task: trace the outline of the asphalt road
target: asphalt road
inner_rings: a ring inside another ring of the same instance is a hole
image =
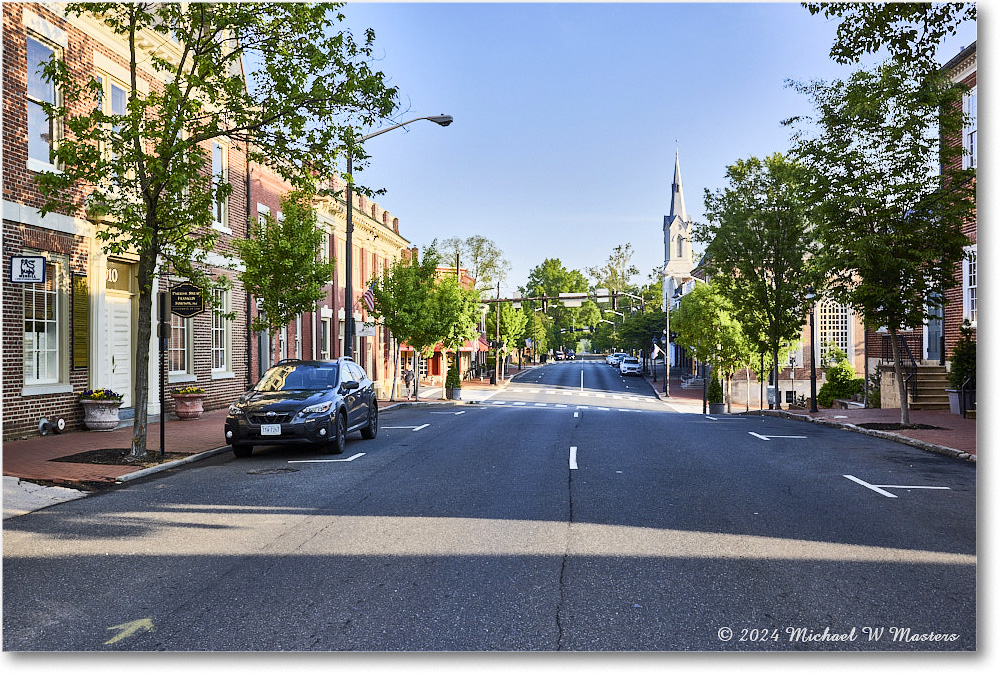
[[[603,363],[561,362],[528,371],[482,405],[415,405],[383,412],[379,436],[368,442],[354,435],[339,458],[304,449],[259,448],[245,460],[225,455],[116,490],[4,521],[3,632],[4,650],[862,650],[968,650],[976,648],[976,466],[872,437],[778,418],[684,414],[657,399],[644,380],[622,377]]]

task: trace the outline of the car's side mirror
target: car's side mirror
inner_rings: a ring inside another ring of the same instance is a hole
[[[360,383],[356,381],[348,381],[341,384],[341,391],[345,392],[353,390],[358,389],[360,385]]]

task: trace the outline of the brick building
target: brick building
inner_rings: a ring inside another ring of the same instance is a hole
[[[37,65],[55,54],[81,81],[95,75],[101,79],[105,95],[102,104],[108,114],[120,114],[130,80],[128,47],[92,16],[71,17],[64,14],[59,4],[3,3],[3,438],[14,438],[37,433],[40,419],[64,418],[71,429],[79,426],[83,415],[77,396],[87,388],[109,388],[123,394],[122,417],[129,418],[135,399],[135,363],[138,305],[137,254],[107,255],[95,235],[103,226],[100,218],[74,213],[39,214],[42,199],[33,180],[39,172],[57,170],[48,153],[64,132],[60,120],[48,121],[41,103],[58,103],[60,92],[37,75]],[[244,390],[247,379],[246,298],[237,282],[228,290],[215,292],[224,309],[237,313],[232,321],[213,309],[187,320],[174,319],[166,361],[171,385],[186,384],[201,386],[207,391],[206,408],[225,406]],[[221,140],[203,147],[213,172],[233,184],[232,196],[214,205],[219,241],[209,257],[209,274],[234,277],[236,270],[231,241],[246,234],[245,158],[241,149]],[[42,259],[46,278],[41,283],[14,283],[12,262]],[[158,345],[155,336],[149,347],[149,414],[159,415]],[[177,44],[153,33],[141,36],[139,48],[169,55],[180,50]],[[145,94],[162,86],[158,76],[149,70],[139,70],[138,89]],[[155,290],[164,290],[179,281],[164,275],[155,280]],[[83,190],[73,197],[83,206]],[[154,293],[153,317],[158,311]]]

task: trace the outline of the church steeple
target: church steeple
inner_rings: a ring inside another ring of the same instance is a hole
[[[672,187],[672,192],[670,212],[670,217],[679,217],[682,221],[687,222],[688,218],[685,207],[681,177],[679,163],[679,150],[677,150],[675,156],[675,169]]]

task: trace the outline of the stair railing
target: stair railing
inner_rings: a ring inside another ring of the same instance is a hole
[[[975,410],[976,404],[976,393],[975,376],[973,375],[966,379],[961,386],[959,392],[959,407],[962,418],[966,418],[969,409],[967,396],[971,393],[972,403],[972,409]]]

